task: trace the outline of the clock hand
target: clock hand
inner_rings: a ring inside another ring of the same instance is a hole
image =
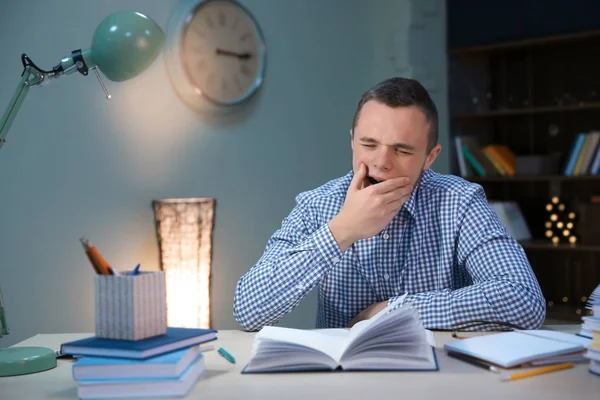
[[[216,54],[219,55],[231,56],[236,57],[242,60],[247,60],[251,58],[252,54],[248,52],[244,53],[240,53],[234,52],[228,50],[224,50],[219,48],[216,49]]]

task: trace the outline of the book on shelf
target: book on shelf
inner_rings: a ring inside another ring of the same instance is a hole
[[[136,378],[175,378],[180,376],[197,358],[205,349],[213,346],[204,346],[204,348],[196,345],[145,359],[133,359],[108,357],[86,356],[80,357],[73,365],[72,372],[74,380],[99,379],[107,380],[111,379]]]
[[[562,362],[566,359],[583,359],[587,347],[591,343],[590,339],[576,335],[562,332],[546,330],[517,330],[515,331],[497,333],[457,340],[443,345],[446,350],[489,363],[496,366],[507,368],[520,367],[539,364],[551,362]]]
[[[572,144],[563,170],[563,174],[569,176],[596,175],[600,173],[600,131],[593,131],[589,132],[582,132],[577,134]]]
[[[461,176],[465,177],[480,176],[478,177],[501,176],[511,176],[515,175],[515,156],[509,148],[503,145],[493,144],[482,146],[479,142],[478,138],[472,135],[466,136],[459,135],[454,138],[457,157]]]
[[[424,328],[416,309],[404,306],[396,308],[396,304],[391,304],[371,319],[359,322],[350,329],[337,329],[305,330],[267,326],[260,330],[255,337],[250,360],[242,372],[247,373],[262,373],[312,371],[362,371],[385,370],[412,370],[433,371],[438,370],[432,334]]]
[[[528,226],[518,204],[514,201],[489,201],[489,204],[496,214],[501,222],[505,227],[510,235],[517,241],[524,241],[531,240],[532,236]]]
[[[182,327],[168,327],[166,334],[137,341],[110,339],[99,338],[95,336],[79,340],[69,342],[61,344],[61,353],[65,355],[88,356],[96,356],[125,358],[142,359],[169,352],[191,346],[215,340],[217,331],[213,329],[181,328]]]
[[[152,397],[182,397],[186,395],[205,371],[205,366],[203,354],[198,354],[196,357],[179,376],[171,377],[144,377],[112,379],[81,379],[77,380],[77,392],[80,399],[119,398]]]

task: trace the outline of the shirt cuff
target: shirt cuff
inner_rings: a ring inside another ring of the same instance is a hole
[[[404,293],[404,294],[399,296],[393,297],[388,300],[388,305],[390,309],[391,310],[395,309],[404,305],[404,301],[408,293]]]
[[[325,224],[315,232],[313,236],[313,240],[316,247],[324,260],[330,265],[335,265],[341,260],[342,254],[337,243],[330,230],[328,224]]]

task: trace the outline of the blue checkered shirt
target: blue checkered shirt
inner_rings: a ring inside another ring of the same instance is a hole
[[[383,231],[372,237],[357,241],[342,254],[328,227],[328,222],[341,210],[353,173],[331,181],[314,190],[302,193],[296,199],[296,206],[269,240],[261,258],[238,282],[234,298],[234,317],[246,330],[257,330],[267,325],[275,324],[298,305],[313,288],[319,287],[319,296],[316,328],[346,327],[353,317],[370,305],[379,302],[396,300],[398,296],[405,295],[403,302],[417,308],[427,329],[448,329],[454,324],[477,320],[510,322],[525,328],[539,328],[545,317],[545,301],[538,283],[522,248],[508,233],[488,203],[482,187],[455,176],[439,174],[427,169],[406,203]]]

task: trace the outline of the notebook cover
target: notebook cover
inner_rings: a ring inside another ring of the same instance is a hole
[[[61,353],[69,355],[85,355],[107,357],[117,357],[142,359],[198,344],[214,340],[216,339],[217,330],[213,329],[201,329],[191,328],[169,327],[166,334],[155,337],[137,341],[106,339],[94,337],[87,338],[61,344]]]

